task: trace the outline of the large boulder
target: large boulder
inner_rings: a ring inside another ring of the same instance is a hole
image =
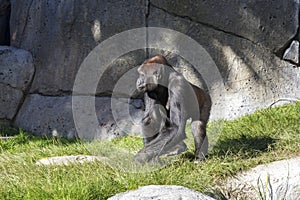
[[[255,44],[261,45],[274,52],[278,51],[282,48],[296,35],[298,27],[298,17],[299,1],[290,0],[284,1],[280,0],[268,1],[258,1],[248,0],[242,1],[238,0],[228,1],[211,0],[207,1],[169,0],[164,1],[156,0],[152,0],[151,3],[154,7],[161,9],[173,15],[184,18],[187,18],[194,22],[220,31],[226,34],[230,34],[234,36],[248,40]],[[157,18],[162,19],[159,15]]]
[[[229,178],[225,184],[221,188],[226,196],[230,199],[245,199],[254,200],[263,198],[264,199],[280,199],[293,200],[300,199],[300,157],[297,157],[285,160],[278,161],[263,165],[260,165],[250,170],[237,175],[233,178]]]
[[[32,81],[26,81],[22,84],[24,77],[20,78],[14,75],[9,80],[15,80],[15,85],[3,79],[0,85],[1,97],[1,109],[0,118],[17,120],[15,124],[34,132],[45,132],[49,134],[58,129],[64,136],[75,135],[73,119],[70,107],[75,79],[80,67],[84,60],[96,46],[117,34],[130,29],[148,26],[163,27],[176,30],[192,38],[203,47],[211,57],[218,69],[211,74],[220,74],[219,79],[213,79],[215,87],[205,84],[210,73],[205,75],[196,72],[189,60],[180,56],[180,51],[166,52],[169,46],[180,46],[191,50],[191,46],[186,46],[177,38],[169,37],[161,38],[170,42],[161,49],[136,50],[120,56],[113,62],[105,65],[97,59],[88,62],[95,68],[95,76],[97,69],[106,69],[95,90],[82,90],[77,95],[87,96],[92,95],[109,97],[115,92],[122,98],[126,96],[122,89],[127,87],[134,88],[134,82],[136,75],[128,82],[115,91],[115,86],[128,71],[143,62],[146,57],[160,52],[167,57],[170,63],[190,81],[209,90],[213,100],[212,120],[221,118],[232,119],[270,105],[280,98],[289,98],[296,99],[300,97],[299,39],[298,29],[299,1],[290,0],[286,1],[238,1],[226,2],[214,0],[208,1],[174,1],[140,0],[132,2],[119,0],[113,1],[62,1],[58,0],[48,1],[31,0],[33,1],[0,0],[0,41],[3,33],[8,31],[1,28],[7,25],[8,12],[11,6],[10,27],[11,45],[31,52],[36,70]],[[105,51],[94,52],[94,55],[107,55],[107,60],[118,48],[123,49],[121,40],[118,45],[105,43],[109,48]],[[110,121],[105,121],[106,115],[110,111],[97,113],[99,123],[106,127],[110,127]],[[145,32],[145,37],[141,41],[151,45],[151,34]],[[18,115],[16,115],[24,99],[24,94],[28,96]],[[84,77],[82,83],[90,83],[91,77]],[[101,100],[105,108],[109,109],[109,103]],[[101,129],[114,134],[116,129]],[[194,59],[202,60],[201,55],[194,55]],[[208,66],[204,66],[206,71],[213,70]],[[108,114],[108,118],[112,119],[112,114]],[[126,121],[123,115],[121,119]]]
[[[80,113],[81,120],[86,121],[87,126],[97,127],[98,132],[94,132],[88,131],[83,134],[77,132],[74,122],[72,109],[78,109],[77,105],[72,106],[72,96],[55,97],[38,95],[39,94],[28,95],[16,118],[15,125],[23,128],[26,130],[38,135],[56,136],[70,138],[79,137],[83,139],[105,139],[107,140],[125,135],[126,134],[139,134],[139,121],[142,117],[142,113],[139,106],[138,100],[129,104],[128,104],[126,100],[118,99],[113,99],[118,102],[113,105],[117,105],[115,109],[124,107],[129,109],[127,114],[122,108],[121,111],[115,110],[118,115],[118,119],[113,115],[111,103],[111,98],[107,97],[97,97],[95,101],[97,121],[96,124],[91,124],[92,120],[88,120],[90,116],[94,114],[87,111],[84,113]],[[132,121],[131,124],[128,116],[132,116]],[[92,98],[87,96],[86,98]],[[75,123],[79,123],[76,120]]]
[[[12,47],[0,46],[0,108],[0,119],[7,119],[12,120],[16,113],[17,113],[18,109],[22,103],[24,97],[24,93],[27,91],[32,79],[34,73],[34,69],[32,57],[30,53],[24,50],[17,49]]]
[[[27,51],[19,49],[12,47],[4,46],[0,46],[0,83],[10,86],[10,87],[18,89],[24,92],[28,87],[29,86],[33,76],[34,72],[33,60],[31,54]]]
[[[214,199],[208,196],[185,187],[181,186],[177,186],[157,185],[148,185],[150,186],[145,186],[141,187],[137,190],[129,191],[124,193],[118,194],[108,199],[109,200],[146,200],[150,199],[155,200],[170,200],[168,199],[177,200],[191,200],[189,199],[198,200],[214,200]]]
[[[50,1],[41,1],[37,0],[29,1],[20,1],[12,0],[11,5],[12,9],[11,14],[11,43],[12,45],[32,52],[36,68],[36,72],[30,92],[53,96],[58,95],[67,94],[72,91],[74,80],[80,65],[85,57],[89,54],[91,50],[104,40],[116,34],[129,29],[146,26],[145,21],[146,5],[145,0],[140,0],[132,2],[119,0],[115,1],[62,1],[58,0]],[[102,90],[97,93],[104,93],[111,90],[115,80],[123,74],[126,69],[130,69],[144,59],[144,55],[131,53],[133,54],[121,64],[119,63],[112,67],[113,73],[105,79],[107,80],[100,88]],[[100,64],[100,67],[107,67]]]
[[[76,136],[77,132],[74,125],[72,111],[72,95],[75,78],[83,61],[94,48],[103,41],[116,34],[126,30],[145,26],[146,5],[146,1],[142,0],[131,2],[119,0],[115,1],[86,1],[82,2],[74,1],[62,1],[58,0],[50,1],[21,1],[11,0],[11,45],[28,50],[32,52],[36,71],[29,92],[30,94],[26,99],[17,116],[14,124],[34,133],[51,135],[56,132],[61,136],[72,138]],[[145,58],[145,50],[137,50],[123,55],[107,66],[106,66],[94,59],[92,65],[96,68],[106,69],[103,76],[99,78],[99,82],[96,92],[92,94],[86,91],[81,92],[79,95],[90,95],[107,96],[102,98],[97,98],[97,113],[99,124],[99,130],[101,130],[101,137],[110,138],[123,134],[122,129],[118,127],[113,118],[109,97],[112,93],[115,85],[119,79],[125,72],[141,63]],[[128,119],[121,115],[119,120],[125,127],[128,123]],[[110,55],[112,50],[108,50],[105,54]],[[87,80],[91,77],[83,77]]]
[[[209,88],[213,101],[213,105],[211,119],[218,119],[222,118],[231,119],[250,113],[260,108],[267,107],[273,102],[280,98],[296,98],[300,96],[300,90],[299,86],[300,82],[300,68],[288,62],[283,61],[267,48],[265,46],[257,44],[249,40],[223,31],[183,17],[176,16],[152,5],[150,14],[148,18],[149,22],[149,26],[163,27],[175,30],[190,36],[206,50],[216,64],[218,72],[222,80],[214,80],[224,84],[224,88]],[[168,41],[173,44],[182,43],[176,38],[170,38]],[[185,49],[190,52],[190,46],[178,46],[178,48]],[[164,54],[172,60],[173,54]],[[205,82],[209,77],[201,77]],[[185,76],[188,80],[192,78],[191,76]],[[200,56],[196,59],[205,59]],[[212,75],[217,72],[211,71]],[[191,82],[198,82],[192,79]],[[205,67],[209,69],[210,65]]]

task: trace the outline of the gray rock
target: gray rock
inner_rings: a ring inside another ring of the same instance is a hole
[[[52,97],[34,94],[27,97],[16,118],[15,125],[38,135],[44,135],[71,138],[78,136],[83,139],[110,139],[132,133],[139,134],[138,123],[139,119],[142,115],[141,111],[130,105],[126,101],[116,100],[119,104],[116,109],[116,116],[112,115],[111,100],[109,97],[97,97],[95,101],[96,111],[96,115],[98,120],[97,124],[90,124],[92,123],[89,117],[95,113],[91,113],[86,110],[85,113],[80,113],[81,115],[79,120],[83,120],[88,127],[93,126],[97,127],[98,132],[86,132],[85,135],[79,135],[75,127],[72,111],[72,96]],[[131,116],[136,119],[131,123],[128,116]],[[121,108],[125,108],[125,110],[117,111]],[[75,105],[73,109],[78,109]],[[80,123],[80,121],[75,121],[75,123]],[[88,96],[84,98],[92,98]]]
[[[258,109],[266,107],[279,98],[300,98],[300,89],[298,86],[300,83],[300,69],[287,62],[281,60],[263,46],[255,44],[247,39],[237,37],[211,27],[208,27],[185,18],[177,17],[154,7],[150,7],[151,12],[148,18],[149,22],[149,26],[156,26],[169,28],[188,35],[201,45],[210,55],[218,68],[218,72],[211,71],[211,74],[220,73],[222,80],[215,80],[214,84],[219,85],[224,83],[224,87],[214,87],[208,88],[212,97],[213,105],[210,119],[213,120],[222,118],[229,119],[233,119],[246,114],[251,113]],[[201,82],[201,73],[199,77],[185,76],[189,81],[194,83]],[[169,41],[173,44],[181,42],[172,37]],[[205,83],[208,77],[202,77]],[[210,66],[206,66],[207,70],[210,70]],[[187,51],[191,48],[187,46]],[[204,58],[199,57],[200,60]],[[175,66],[177,61],[175,60]]]
[[[299,41],[293,40],[291,44],[288,48],[284,53],[283,58],[284,60],[291,61],[294,63],[299,64]]]
[[[0,45],[9,45],[10,41],[9,20],[10,16],[10,1],[8,0],[0,0]]]
[[[115,195],[107,200],[150,200],[148,199],[157,200],[170,200],[168,199],[177,200],[191,200],[189,199],[198,200],[212,200],[214,199],[210,197],[203,194],[187,188],[181,186],[153,185],[148,185],[150,186],[145,186],[141,187],[137,190],[135,190]]]
[[[0,137],[0,141],[6,141],[11,140],[17,138],[14,136],[3,136],[5,137]],[[1,128],[1,127],[0,126],[0,128]]]
[[[131,69],[141,64],[146,58],[145,51],[143,50],[136,50],[138,51],[134,51],[122,56],[116,60],[110,65],[108,67],[102,76],[98,84],[96,94],[110,94],[114,93],[114,95],[128,96],[125,93],[120,91],[114,90],[116,85],[122,76]],[[125,88],[133,87],[135,88],[136,81],[137,77],[137,71],[135,70],[131,73],[134,73],[132,78],[126,80]],[[96,66],[99,63],[95,63]]]
[[[29,85],[32,79],[34,73],[34,69],[33,62],[31,54],[27,51],[6,46],[0,46],[0,83],[2,84],[9,85],[9,86],[20,90],[25,91]]]
[[[73,163],[77,164],[77,163],[81,164],[89,162],[94,162],[98,161],[102,162],[106,160],[106,159],[107,158],[98,156],[80,155],[73,155],[69,156],[60,156],[45,158],[41,159],[36,162],[36,165],[68,165]]]
[[[72,117],[72,112],[71,97],[68,96],[64,97],[48,97],[35,94],[33,95],[28,95],[24,103],[17,116],[15,123],[16,126],[24,128],[24,129],[40,135],[46,135],[50,136],[53,134],[55,135],[57,131],[60,136],[71,138],[75,137],[75,133],[74,123]]]
[[[145,21],[146,5],[145,0],[141,0],[132,2],[120,0],[114,1],[86,1],[82,2],[72,1],[62,1],[58,0],[50,1],[41,1],[37,0],[27,1],[20,1],[12,0],[11,23],[11,41],[12,45],[32,52],[36,69],[36,74],[31,89],[31,93],[38,93],[48,95],[59,95],[71,92],[78,69],[83,60],[90,52],[95,47],[101,42],[113,35],[129,29],[145,26]],[[112,74],[104,78],[108,81],[100,87],[98,93],[105,93],[111,90],[115,80],[127,69],[131,68],[143,58],[138,52],[135,57],[133,52],[128,60],[120,64],[116,64],[116,67],[112,67]]]
[[[31,81],[34,73],[34,68],[31,54],[27,51],[5,46],[0,46],[0,119],[5,119],[12,120],[17,112],[23,100],[24,96],[23,96]]]
[[[300,199],[300,157],[296,157],[286,160],[278,161],[274,162],[264,165],[260,165],[246,172],[239,174],[235,177],[231,178],[221,187],[224,194],[230,194],[231,198],[228,199],[248,199],[252,200],[260,199],[259,191],[264,196],[266,200],[273,199],[280,199],[293,200]]]
[[[1,100],[6,103],[0,103],[0,118],[14,119],[18,108],[22,103],[23,93],[28,96],[17,117],[15,124],[34,132],[52,134],[53,131],[67,137],[74,137],[75,133],[73,118],[71,110],[71,96],[66,96],[73,92],[74,81],[81,63],[97,45],[116,34],[129,29],[147,26],[164,27],[173,29],[181,32],[196,40],[211,56],[216,65],[221,76],[220,80],[215,79],[212,86],[205,83],[207,77],[195,72],[194,68],[183,58],[177,56],[175,50],[170,53],[163,50],[150,50],[150,55],[160,51],[167,57],[171,64],[191,82],[197,85],[202,86],[210,91],[213,101],[211,120],[222,118],[232,119],[268,106],[279,98],[300,98],[300,69],[291,64],[297,62],[297,48],[291,47],[285,55],[286,62],[276,55],[282,55],[282,51],[296,36],[298,25],[299,0],[278,1],[241,1],[235,0],[231,2],[213,0],[209,1],[173,1],[141,0],[132,2],[119,0],[115,1],[83,1],[85,2],[55,0],[51,1],[40,1],[36,0],[26,1],[11,0],[10,32],[12,45],[32,52],[36,71],[31,67],[22,68],[17,66],[32,66],[29,57],[17,50],[10,51],[11,47],[0,53],[0,67]],[[114,88],[128,71],[141,63],[145,58],[145,50],[137,50],[123,55],[110,64],[99,82],[98,87],[94,93],[99,96],[108,96],[115,92],[115,98],[127,97],[126,88],[134,88],[136,74],[132,74],[125,84],[119,84],[119,89]],[[134,130],[128,123],[128,115],[123,115],[124,111],[117,106],[120,116],[117,124],[113,118],[109,99],[100,98],[97,116],[100,123],[99,128],[104,131],[101,135],[109,138],[118,135],[123,135],[122,130]],[[7,26],[7,16],[9,1],[5,0],[0,0],[0,35],[8,30],[2,29],[3,25]],[[135,110],[143,106],[138,103],[131,106],[133,112],[131,122],[140,117]],[[110,44],[111,49],[103,53],[109,57],[119,45]],[[92,65],[99,69],[107,68],[103,63],[93,62]],[[175,38],[171,37],[167,40],[172,44],[183,45]],[[95,95],[89,91],[83,91],[80,95]],[[152,41],[146,41],[146,35],[148,39],[152,36],[145,32],[145,44]],[[119,99],[120,105],[129,103]],[[9,58],[11,64],[2,64]],[[91,77],[84,77],[83,82],[89,79]],[[205,66],[209,72],[211,66]],[[33,72],[35,76],[30,84]],[[10,70],[17,71],[11,74]],[[7,57],[6,52],[12,56]]]
[[[0,119],[3,119],[12,120],[15,115],[17,112],[21,102],[22,102],[23,96],[23,92],[17,89],[15,89],[9,86],[3,85],[1,82],[0,85]]]
[[[229,33],[235,36],[247,39],[257,44],[264,46],[272,51],[276,51],[280,49],[292,38],[296,35],[298,26],[298,17],[299,1],[291,0],[283,1],[279,0],[271,1],[253,1],[249,0],[243,1],[236,0],[228,2],[228,1],[211,0],[207,1],[199,1],[177,0],[173,1],[169,0],[165,1],[153,0],[151,4],[178,16],[182,16],[184,18],[188,18],[194,21],[224,32],[224,34]],[[156,19],[162,19],[159,15]],[[193,31],[191,28],[189,31]]]

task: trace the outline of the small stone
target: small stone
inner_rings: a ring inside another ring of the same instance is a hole
[[[289,47],[284,53],[283,58],[284,60],[291,61],[297,64],[299,64],[299,41],[294,40]]]
[[[177,200],[191,200],[189,199],[198,200],[214,200],[214,198],[208,196],[188,188],[182,186],[168,185],[148,185],[150,186],[145,186],[141,187],[137,190],[130,191],[115,195],[107,200],[150,200],[148,199],[155,200],[170,200],[168,199]]]
[[[71,163],[79,163],[81,164],[89,162],[101,161],[105,161],[107,159],[104,157],[97,156],[79,155],[72,155],[70,156],[60,156],[45,158],[41,159],[36,162],[36,165],[68,165]]]

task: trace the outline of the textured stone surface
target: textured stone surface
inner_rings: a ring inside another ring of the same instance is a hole
[[[152,4],[169,12],[176,15],[190,18],[194,21],[204,24],[208,27],[213,27],[232,34],[238,37],[244,38],[253,42],[264,46],[272,51],[276,51],[280,49],[291,39],[296,35],[298,26],[298,7],[299,1],[290,0],[284,1],[279,0],[271,1],[254,1],[250,0],[242,1],[237,0],[229,1],[210,0],[208,1],[168,0],[164,1],[156,0],[151,0]],[[163,19],[162,18],[157,16],[157,18]]]
[[[0,45],[9,45],[10,41],[9,23],[10,13],[10,1],[8,0],[0,0]]]
[[[155,200],[170,200],[168,199],[177,200],[192,200],[190,199],[197,200],[212,200],[214,199],[210,197],[203,194],[187,188],[181,186],[153,185],[148,185],[150,186],[145,186],[141,187],[137,190],[135,190],[115,195],[107,200],[150,200],[148,199]]]
[[[96,156],[80,155],[74,155],[70,156],[60,156],[45,158],[41,159],[36,162],[37,165],[68,165],[72,163],[76,163],[75,164],[79,163],[81,164],[89,162],[101,161],[105,161],[105,157]]]
[[[110,65],[109,65],[99,81],[98,86],[96,92],[97,95],[106,94],[110,94],[118,92],[126,96],[125,92],[119,91],[114,90],[118,82],[124,75],[126,73],[130,70],[130,75],[133,75],[131,79],[127,79],[127,81],[124,86],[126,86],[126,88],[130,87],[134,87],[135,89],[135,83],[137,76],[137,71],[131,69],[141,64],[146,58],[145,51],[143,50],[137,50],[124,55],[117,59]],[[95,66],[98,64],[96,60],[95,61]]]
[[[284,51],[283,59],[288,60],[286,61],[290,61],[296,64],[299,64],[299,41],[293,40],[288,49],[286,49],[285,53]]]
[[[262,195],[266,195],[265,199],[280,199],[293,200],[300,199],[300,157],[296,157],[291,159],[273,162],[269,164],[264,165],[260,165],[248,171],[229,179],[224,187],[224,194],[230,194],[231,198],[228,199],[247,199],[254,200],[259,199],[258,191],[262,191]]]
[[[78,69],[81,63],[91,50],[101,42],[109,37],[126,30],[139,27],[145,26],[145,19],[146,5],[144,0],[140,0],[132,2],[119,0],[115,1],[86,1],[82,2],[72,1],[62,1],[58,0],[50,1],[41,1],[37,0],[25,1],[20,1],[12,0],[11,29],[11,41],[12,45],[32,52],[36,69],[36,73],[31,90],[32,93],[40,93],[48,95],[55,95],[65,93],[69,93],[72,89],[75,77]],[[129,68],[125,61],[122,65],[116,65],[116,68],[122,66],[121,70],[112,69],[114,74],[106,78],[110,81],[101,86],[103,91],[99,92],[105,92],[111,89],[113,82],[124,70]],[[134,65],[140,61],[137,57],[133,56],[129,64]],[[114,77],[114,79],[109,79],[109,77]]]
[[[140,0],[132,2],[119,0],[113,1],[40,1],[36,0],[24,1],[11,0],[10,32],[12,45],[32,52],[36,72],[33,72],[33,67],[20,68],[18,64],[25,66],[24,54],[14,49],[8,58],[6,54],[11,50],[0,51],[0,87],[1,91],[0,118],[13,119],[17,110],[22,103],[23,93],[28,96],[18,116],[15,124],[34,132],[51,134],[56,128],[64,136],[73,137],[75,132],[72,114],[70,110],[71,99],[69,95],[73,92],[73,84],[80,65],[84,59],[97,45],[116,34],[129,29],[147,26],[164,27],[173,29],[185,34],[196,40],[210,55],[217,66],[222,80],[216,80],[216,86],[224,85],[222,91],[219,87],[210,88],[204,83],[207,78],[195,72],[194,68],[187,61],[176,54],[181,52],[167,52],[163,50],[149,50],[149,56],[161,51],[168,58],[169,62],[191,82],[209,89],[213,100],[212,120],[221,118],[232,119],[270,105],[279,98],[300,98],[300,69],[292,64],[298,64],[299,52],[297,45],[299,40],[298,27],[299,0],[278,1],[252,1],[248,0],[242,1],[235,0],[228,2],[215,0],[207,1],[174,1]],[[144,50],[138,50],[121,56],[108,66],[98,85],[96,92],[97,96],[109,96],[114,89],[115,85],[126,72],[142,62],[146,58]],[[101,99],[98,116],[104,135],[109,132],[113,135],[121,134],[113,121],[107,120],[112,118],[107,101]],[[7,26],[7,15],[9,4],[9,0],[0,0],[0,35],[5,32],[3,25]],[[117,90],[117,97],[125,97],[125,88],[134,88],[136,74]],[[123,46],[110,44],[111,50],[105,51],[105,55],[111,55],[115,49]],[[170,46],[174,44],[184,46],[175,38],[165,38],[170,42]],[[121,113],[120,123],[125,125],[119,129],[126,129],[126,116]],[[102,69],[106,68],[102,63],[94,62],[95,68]],[[4,64],[3,59],[12,59],[8,62],[13,64]],[[150,34],[145,34],[145,45],[147,39],[151,38]],[[80,95],[95,95],[84,91]],[[91,76],[82,80],[90,80]],[[32,84],[30,80],[34,73]],[[286,47],[291,43],[292,47]]]
[[[15,115],[16,114],[23,97],[23,92],[17,89],[15,89],[9,86],[3,85],[1,82],[0,85],[0,119],[5,119],[12,120]]]
[[[60,136],[70,138],[77,136],[77,132],[74,123],[72,112],[72,96],[55,97],[43,96],[35,94],[27,97],[15,121],[15,125],[23,128],[36,134],[42,134],[50,136]],[[138,128],[131,124],[126,113],[118,112],[117,119],[112,115],[111,100],[109,97],[98,97],[95,101],[96,110],[99,124],[95,125],[99,128],[99,133],[86,133],[86,135],[78,135],[82,138],[92,139],[91,136],[95,136],[97,138],[110,139],[130,133],[139,133]],[[132,115],[135,119],[137,124],[139,118],[143,115],[133,106],[128,105],[127,102],[119,101],[121,107],[127,106],[128,110],[130,110]],[[84,120],[94,113],[82,113],[83,120]]]
[[[207,51],[214,61],[218,68],[223,80],[219,80],[225,84],[225,92],[218,89],[220,88],[209,88],[213,101],[213,105],[211,119],[216,119],[221,118],[232,119],[267,106],[277,99],[284,97],[299,98],[300,94],[300,90],[298,86],[300,83],[300,69],[287,62],[281,60],[263,46],[257,45],[246,39],[229,34],[223,32],[210,27],[208,27],[185,18],[176,17],[160,9],[150,7],[151,12],[149,16],[149,26],[158,26],[173,29],[188,35],[194,39]],[[176,44],[176,38],[169,40]],[[202,77],[205,82],[206,77]]]
[[[1,83],[20,90],[25,91],[29,85],[31,81],[34,74],[34,69],[32,57],[30,53],[24,50],[13,48],[15,47],[1,46],[0,47],[0,83]]]
[[[28,87],[32,79],[34,72],[34,68],[32,58],[30,53],[24,50],[17,49],[12,47],[0,46],[0,119],[5,119],[12,120],[16,113],[23,100],[23,96],[25,91]]]

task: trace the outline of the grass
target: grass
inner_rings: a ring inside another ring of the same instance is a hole
[[[300,151],[300,122],[300,102],[279,107],[265,109],[233,121],[214,122],[209,125],[208,132],[212,147],[209,153],[209,157],[204,163],[194,164],[190,156],[193,151],[192,139],[189,137],[186,142],[190,145],[188,152],[176,157],[172,163],[159,169],[146,172],[141,170],[134,173],[125,171],[120,168],[98,162],[82,164],[73,164],[66,166],[39,166],[35,164],[38,159],[51,156],[84,154],[88,155],[118,151],[116,147],[124,149],[132,155],[142,147],[142,138],[128,137],[114,140],[108,143],[83,143],[77,140],[71,141],[59,138],[47,138],[35,137],[16,129],[0,127],[1,136],[15,135],[15,138],[4,141],[0,140],[0,199],[106,199],[118,193],[138,188],[139,186],[155,184],[172,185],[182,185],[207,194],[216,193],[212,188],[230,176],[259,164],[266,163],[299,155]],[[187,132],[190,137],[189,126]],[[115,159],[119,159],[117,154]]]

